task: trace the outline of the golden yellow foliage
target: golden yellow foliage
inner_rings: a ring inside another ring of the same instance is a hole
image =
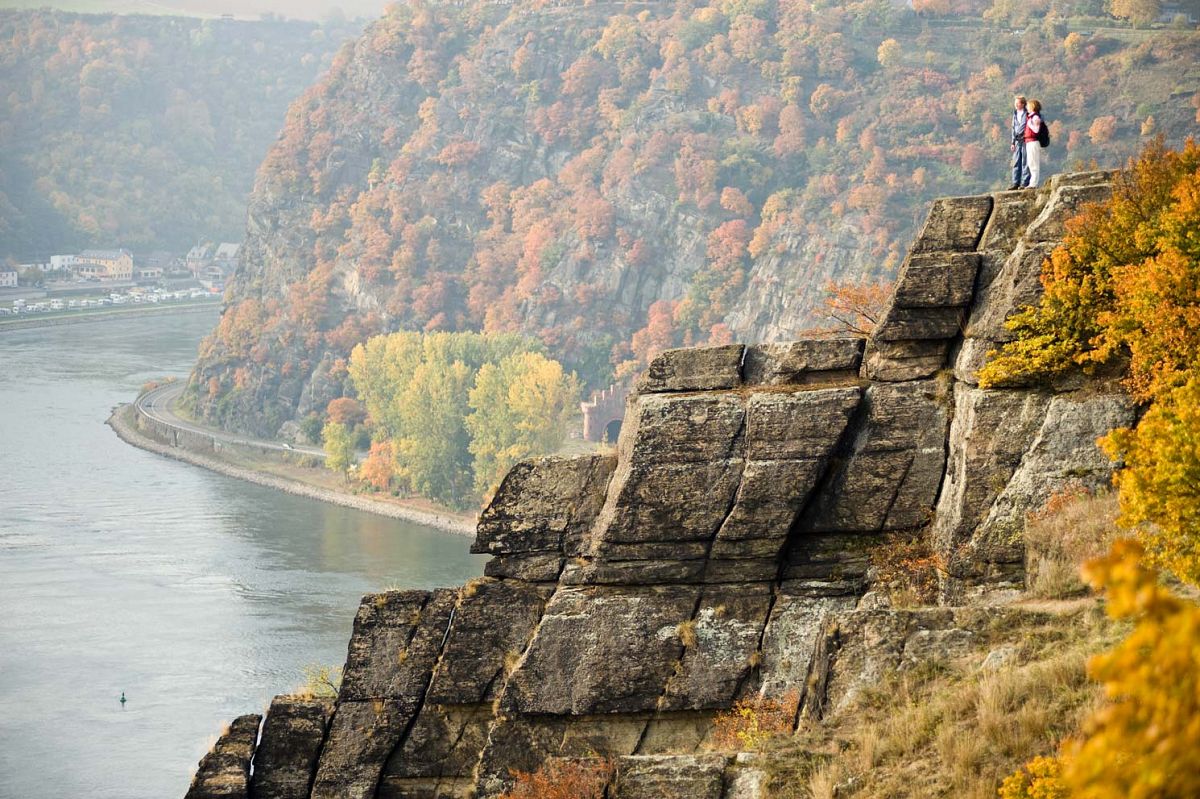
[[[999,790],[999,799],[1066,799],[1070,796],[1061,778],[1061,763],[1057,758],[1040,756],[1033,759],[1023,767],[1005,779]]]
[[[1113,649],[1091,659],[1088,675],[1103,685],[1107,702],[1086,721],[1080,736],[1063,742],[1057,758],[1037,757],[1004,781],[999,794],[1002,799],[1165,799],[1200,796],[1200,648],[1200,606],[1179,597],[1162,585],[1159,573],[1144,564],[1145,553],[1140,544],[1127,538],[1116,542],[1109,554],[1086,565],[1083,574],[1095,588],[1106,590],[1108,615],[1114,619],[1135,622],[1134,631]]]
[[[1145,799],[1200,796],[1200,674],[1200,607],[1176,596],[1160,584],[1158,573],[1143,564],[1143,549],[1135,541],[1118,541],[1109,555],[1085,566],[1085,575],[1094,586],[1106,589],[1110,617],[1137,621],[1133,632],[1113,650],[1095,657],[1090,665],[1091,676],[1103,684],[1110,703],[1097,712],[1085,726],[1084,736],[1063,746],[1063,774],[1072,796],[1081,799]]]
[[[1179,207],[1174,192],[1181,182],[1200,168],[1200,146],[1190,139],[1179,153],[1165,149],[1160,141],[1149,145],[1118,179],[1111,202],[1086,207],[1079,217],[1069,221],[1064,242],[1043,265],[1041,279],[1044,293],[1039,306],[1025,308],[1006,324],[1018,337],[994,355],[978,376],[982,387],[1000,387],[1030,380],[1050,378],[1079,366],[1088,369],[1110,361],[1123,350],[1129,332],[1126,328],[1135,312],[1119,313],[1114,274],[1124,266],[1140,266],[1162,254],[1164,247],[1163,226],[1171,215],[1192,213],[1185,207]],[[1130,286],[1125,296],[1133,301],[1134,279],[1124,274],[1120,280]]]
[[[714,723],[713,744],[720,751],[754,751],[760,749],[773,738],[791,732],[794,725],[799,703],[798,692],[792,691],[781,698],[773,698],[760,695],[736,701],[730,710],[719,713]]]

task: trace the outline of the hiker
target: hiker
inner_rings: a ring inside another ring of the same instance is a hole
[[[1025,159],[1029,175],[1028,182],[1028,188],[1037,188],[1040,182],[1041,162],[1041,150],[1046,145],[1045,124],[1041,114],[1041,104],[1039,100],[1029,100],[1026,126],[1024,138]]]
[[[1030,181],[1030,173],[1026,158],[1025,136],[1027,124],[1027,101],[1025,96],[1016,96],[1014,100],[1014,108],[1011,125],[1012,181],[1009,191],[1026,187]]]

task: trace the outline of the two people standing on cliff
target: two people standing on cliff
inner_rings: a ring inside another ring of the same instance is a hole
[[[1041,113],[1041,102],[1035,99],[1028,102],[1024,96],[1017,96],[1014,101],[1014,108],[1011,125],[1012,181],[1009,190],[1015,190],[1021,188],[1036,188],[1040,185],[1041,169],[1041,150],[1049,144],[1048,129]]]

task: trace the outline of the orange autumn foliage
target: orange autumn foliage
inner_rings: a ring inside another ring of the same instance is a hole
[[[572,760],[557,758],[550,760],[538,770],[531,772],[512,771],[514,785],[508,790],[497,799],[602,799],[614,772],[614,766],[610,760]]]

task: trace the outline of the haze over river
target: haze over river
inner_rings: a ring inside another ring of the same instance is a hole
[[[469,538],[272,491],[139,450],[121,442],[103,423],[114,405],[131,400],[144,382],[155,377],[186,374],[215,315],[195,314],[0,332],[0,798],[13,799],[182,799],[195,764],[226,720],[265,706],[271,696],[302,684],[305,664],[341,664],[360,595],[388,587],[423,588],[458,584],[482,573],[483,557],[468,555]]]

